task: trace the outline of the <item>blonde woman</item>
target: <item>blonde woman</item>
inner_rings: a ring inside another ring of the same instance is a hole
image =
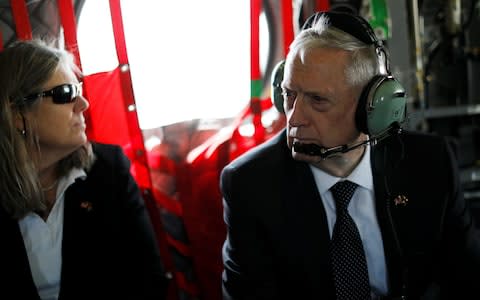
[[[71,54],[38,40],[17,42],[0,52],[0,263],[0,299],[166,299],[166,282],[157,243],[150,221],[138,188],[129,172],[129,162],[119,146],[91,143],[87,140],[84,113],[89,104],[82,94],[81,74],[73,62]]]

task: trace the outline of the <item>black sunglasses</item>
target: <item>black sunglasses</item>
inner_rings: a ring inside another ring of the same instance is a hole
[[[27,96],[24,99],[24,101],[32,101],[37,99],[41,97],[46,97],[51,96],[53,103],[58,104],[65,104],[75,102],[76,98],[82,95],[82,83],[77,84],[73,83],[71,84],[64,84],[56,86],[49,90]]]

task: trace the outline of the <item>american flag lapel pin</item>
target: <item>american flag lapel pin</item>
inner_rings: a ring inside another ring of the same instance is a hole
[[[406,206],[409,200],[406,196],[402,195],[399,195],[394,198],[394,205],[397,206]]]
[[[89,201],[83,201],[80,203],[80,207],[88,212],[90,212],[91,211],[93,207],[92,208],[92,203]]]

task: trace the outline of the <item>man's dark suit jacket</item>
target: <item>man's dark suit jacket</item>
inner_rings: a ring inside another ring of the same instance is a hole
[[[129,171],[129,163],[119,147],[95,144],[93,149],[96,156],[96,161],[85,179],[79,179],[67,189],[65,196],[60,299],[165,299],[166,285],[157,245],[148,215],[138,189]],[[27,255],[18,223],[7,215],[4,210],[0,208],[0,299],[20,299],[31,300],[39,298],[31,273]]]
[[[224,215],[227,226],[228,235],[223,248],[224,270],[222,284],[224,299],[334,299],[334,290],[328,251],[330,240],[325,211],[311,171],[306,163],[294,161],[286,143],[286,134],[284,130],[277,136],[240,157],[223,169],[220,182],[224,200]],[[371,157],[376,203],[376,211],[383,239],[391,296],[407,295],[409,299],[480,299],[480,245],[468,206],[464,199],[451,148],[443,138],[416,133],[405,132],[398,136],[390,137],[372,148]],[[408,202],[400,201],[404,195]]]

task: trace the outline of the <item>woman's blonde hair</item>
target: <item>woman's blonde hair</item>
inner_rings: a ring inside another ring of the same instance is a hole
[[[25,112],[35,110],[41,100],[25,101],[24,97],[41,91],[45,84],[53,75],[61,64],[65,64],[71,67],[76,74],[80,73],[74,62],[73,57],[69,52],[55,47],[41,40],[32,40],[30,41],[17,41],[0,52],[0,158],[0,189],[3,193],[0,197],[0,203],[9,215],[17,220],[32,211],[41,212],[46,208],[42,189],[39,181],[37,168],[40,151],[39,143],[34,124],[27,122],[23,116]],[[92,162],[91,145],[86,144],[58,162],[56,172],[57,176],[62,177],[74,167],[88,169]],[[20,133],[16,125],[17,118],[23,118],[24,128]]]

